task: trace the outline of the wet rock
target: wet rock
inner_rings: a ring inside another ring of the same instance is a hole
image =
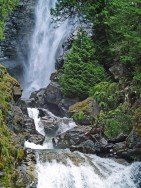
[[[15,132],[20,132],[22,130],[24,122],[24,116],[21,109],[19,108],[21,107],[15,106],[12,107],[13,117],[13,127]]]
[[[78,126],[70,130],[63,134],[56,137],[56,147],[58,148],[62,147],[65,148],[69,147],[73,145],[77,145],[84,141],[85,141],[89,138],[85,137],[85,135],[86,133],[91,130],[91,126],[90,128],[89,126],[85,127]]]
[[[82,143],[76,146],[71,146],[70,149],[71,151],[75,151],[75,150],[85,153],[91,154],[95,154],[96,153],[95,146],[94,142],[90,140],[87,140]]]
[[[55,71],[57,72],[52,73],[50,77],[51,82],[58,82],[58,75],[59,71]]]
[[[5,40],[4,40],[1,42],[1,46],[5,56],[9,57],[12,59],[17,58],[17,53],[21,53],[23,56],[27,54],[26,53],[28,49],[28,40],[31,35],[32,31],[34,27],[35,22],[34,14],[34,10],[36,1],[34,1],[20,0],[17,7],[15,9],[10,15],[7,19],[7,21],[5,27]]]
[[[40,122],[44,128],[45,134],[49,136],[54,136],[56,133],[59,127],[59,126],[55,120],[53,119],[49,119],[48,117],[44,117],[40,120],[42,121]]]
[[[61,56],[57,58],[55,65],[55,68],[58,70],[62,68],[64,64],[64,56],[62,54]]]
[[[125,141],[128,136],[129,135],[126,135],[122,133],[123,134],[121,134],[116,138],[108,140],[109,143],[116,143]]]
[[[77,166],[78,166],[84,163],[85,162],[85,158],[78,153],[77,152],[73,153],[68,150],[69,151],[65,150],[66,151],[62,150],[56,150],[52,151],[42,150],[41,152],[41,150],[38,152],[40,161],[45,162],[47,161],[51,163],[51,162],[56,161],[57,163],[61,163],[65,165],[69,165],[68,160],[68,159],[72,161],[72,163],[76,165]]]
[[[69,107],[78,102],[80,100],[77,98],[72,98],[74,99],[64,97],[60,102],[58,105],[59,108],[61,112],[64,116],[70,116],[69,109]]]
[[[36,160],[35,153],[31,150],[27,149],[26,152],[26,156],[17,169],[18,173],[18,178],[16,182],[15,183],[17,187],[34,187],[37,183],[37,179],[36,168],[35,164],[36,166]]]
[[[32,107],[36,107],[35,106],[40,108],[44,108],[49,110],[56,115],[61,117],[68,116],[68,111],[69,107],[78,101],[79,100],[75,98],[73,99],[64,97],[61,91],[61,89],[58,83],[54,82],[52,82],[46,87],[48,88],[41,89],[38,91],[32,93],[30,97],[30,100],[32,100],[32,103],[28,104],[32,106]]]
[[[36,134],[37,132],[35,127],[34,120],[30,118],[27,116],[26,115],[24,119],[24,123],[23,130],[26,132],[32,134]]]
[[[47,87],[45,93],[44,94],[44,98],[45,102],[53,104],[58,105],[62,98],[62,94],[59,84],[55,83],[56,82],[51,82]]]
[[[44,136],[39,134],[34,134],[36,135],[32,134],[34,135],[29,135],[27,138],[28,141],[38,145],[42,145],[44,143],[45,139],[45,137]]]

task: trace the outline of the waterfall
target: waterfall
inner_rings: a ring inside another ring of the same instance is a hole
[[[23,88],[24,86],[23,96],[24,98],[28,98],[30,96],[31,92],[38,90],[47,86],[50,82],[50,78],[51,74],[55,71],[55,65],[56,59],[62,52],[62,46],[63,42],[67,39],[74,29],[74,25],[69,18],[58,26],[54,23],[50,14],[50,9],[54,7],[57,1],[58,0],[39,0],[37,6],[36,5],[35,18],[36,16],[35,22],[35,26],[32,38],[29,45],[30,46],[30,50],[28,53],[28,62],[25,66],[24,81]]]
[[[66,164],[64,164],[60,161],[59,163],[57,160],[53,160],[50,162],[43,162],[38,160],[37,166],[38,178],[38,183],[37,188],[114,188],[138,188],[140,187],[141,175],[141,164],[137,162],[129,166],[124,166],[126,165],[119,164],[113,160],[109,159],[103,159],[97,156],[93,155],[94,156],[81,154],[81,156],[84,160],[84,162],[79,164],[75,164],[75,161],[74,161],[68,157],[67,160]],[[77,155],[79,161],[79,155],[80,154],[76,153],[72,155]]]
[[[141,163],[125,164],[120,164],[113,159],[109,159],[101,158],[95,155],[88,155],[77,152],[73,152],[73,153],[68,150],[61,150],[53,148],[52,137],[46,136],[45,128],[42,123],[42,118],[39,117],[39,110],[35,108],[27,108],[28,116],[34,120],[35,127],[38,133],[46,137],[43,145],[37,145],[28,141],[28,139],[25,143],[25,147],[28,148],[35,149],[37,154],[36,162],[37,161],[36,167],[38,183],[37,181],[37,188],[114,188],[141,188]],[[50,82],[50,76],[55,70],[55,65],[56,59],[62,52],[62,43],[70,36],[75,27],[69,18],[58,26],[52,20],[50,13],[50,9],[54,7],[57,0],[39,0],[36,9],[35,14],[36,18],[36,22],[32,38],[30,42],[30,50],[28,54],[28,61],[25,67],[24,84],[24,88],[23,97],[28,98],[31,92],[38,90],[47,86]],[[57,126],[59,126],[55,134],[61,134],[72,128],[76,126],[72,119],[65,118],[61,118],[57,117],[47,110],[46,112],[47,115],[44,121],[48,118],[56,122]]]

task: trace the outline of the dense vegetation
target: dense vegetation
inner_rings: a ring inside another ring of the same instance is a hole
[[[0,0],[0,38],[1,40],[4,36],[3,35],[4,28],[5,20],[8,15],[13,9],[17,4],[18,2],[18,0]]]
[[[86,98],[89,94],[89,89],[94,85],[105,79],[106,79],[105,74],[104,68],[98,62],[95,58],[95,54],[94,45],[91,39],[82,31],[80,31],[79,35],[78,33],[78,38],[75,40],[69,53],[67,54],[64,66],[64,70],[63,75],[60,76],[60,83],[62,87],[64,94],[70,97],[75,96],[75,97]]]
[[[8,187],[13,187],[12,183],[17,177],[17,172],[14,170],[17,164],[16,164],[23,153],[23,150],[17,149],[17,147],[13,140],[13,133],[11,132],[6,124],[6,117],[10,112],[10,108],[9,101],[10,103],[13,99],[13,85],[17,85],[18,84],[16,80],[11,77],[3,66],[0,66],[0,170],[1,174],[0,179],[0,188],[1,186]],[[5,21],[8,15],[13,9],[16,5],[18,1],[16,0],[0,0],[0,40],[3,39],[4,35],[3,36]]]
[[[88,97],[88,95],[92,96],[97,102],[101,108],[102,112],[97,120],[97,124],[105,126],[105,134],[110,137],[114,137],[121,133],[129,133],[134,125],[133,120],[138,115],[134,111],[136,101],[140,100],[141,86],[141,25],[141,0],[97,0],[98,1],[92,0],[59,0],[56,6],[57,7],[50,12],[59,20],[67,18],[67,17],[76,15],[81,18],[81,21],[86,23],[89,22],[93,24],[93,33],[92,37],[87,36],[84,32],[80,31],[77,39],[73,42],[72,47],[69,53],[65,58],[65,62],[62,71],[63,72],[59,77],[60,84],[65,95],[69,97],[76,96],[82,99]],[[141,125],[138,125],[140,130],[141,130]]]
[[[11,115],[10,102],[14,102],[13,99],[13,87],[15,86],[19,86],[19,83],[7,73],[7,71],[4,67],[0,65],[0,172],[1,170],[0,183],[1,183],[4,185],[4,187],[12,187],[12,183],[17,177],[17,173],[15,169],[17,164],[20,159],[24,154],[22,148],[21,150],[16,142],[15,144],[13,137],[15,136],[13,132],[11,131],[10,130],[6,123],[6,117],[10,117]],[[0,184],[0,185],[1,187],[2,185]]]

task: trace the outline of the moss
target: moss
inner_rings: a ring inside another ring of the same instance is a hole
[[[17,149],[17,156],[16,157],[18,161],[21,161],[25,156],[25,151],[23,149],[19,149],[18,151]]]
[[[6,116],[8,116],[8,113],[10,109],[10,104],[8,103],[13,101],[13,91],[15,86],[19,86],[19,83],[7,73],[7,71],[4,67],[0,65],[0,170],[2,170],[3,174],[4,175],[0,177],[0,181],[3,185],[5,187],[14,187],[13,185],[13,181],[15,178],[15,173],[12,172],[17,170],[15,170],[15,169],[18,162],[19,161],[22,159],[23,155],[23,151],[16,146],[16,143],[15,143],[13,138],[14,136],[7,126],[6,123]]]
[[[70,105],[69,112],[72,113],[77,113],[81,111],[90,111],[90,106],[91,104],[90,103],[94,100],[91,98],[87,98],[87,99],[81,102],[79,102],[71,106]]]
[[[134,129],[141,138],[141,107],[140,107],[136,109],[134,113]]]
[[[82,124],[87,124],[92,125],[94,122],[96,118],[99,113],[100,110],[99,107],[93,98],[90,97],[80,102],[78,102],[75,104],[69,107],[69,111],[72,116],[77,123]]]

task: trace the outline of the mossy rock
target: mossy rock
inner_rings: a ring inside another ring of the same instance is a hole
[[[10,108],[10,103],[13,103],[16,97],[16,100],[21,96],[21,89],[19,83],[13,78],[9,75],[6,69],[1,64],[0,66],[0,169],[2,170],[3,174],[4,175],[0,177],[0,181],[4,188],[5,187],[14,187],[13,184],[15,177],[15,172],[14,174],[16,164],[23,158],[23,152],[19,148],[21,147],[20,144],[15,143],[14,138],[18,135],[13,134],[7,126],[5,121],[7,116],[8,116]],[[15,91],[15,86],[20,92],[20,93],[17,94]]]
[[[100,108],[99,107],[93,98],[90,97],[88,98],[87,99],[77,103],[69,107],[69,113],[72,114],[73,118],[81,124],[92,124],[93,122],[96,118],[100,111]]]
[[[136,109],[134,113],[134,129],[139,136],[141,137],[141,107],[140,107]]]
[[[16,80],[10,76],[5,68],[1,65],[0,66],[0,106],[3,111],[5,108],[5,111],[9,110],[9,104],[7,104],[11,101],[16,99],[17,100],[21,95],[22,90],[20,86],[20,85],[17,80]]]

